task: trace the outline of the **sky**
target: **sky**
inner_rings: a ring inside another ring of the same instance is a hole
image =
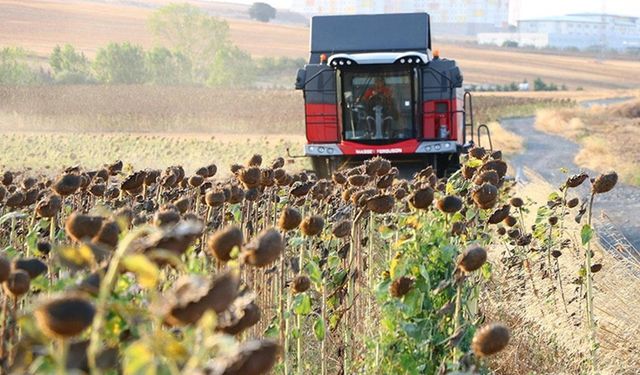
[[[512,13],[509,20],[513,23],[516,19],[529,18],[533,18],[547,16],[554,16],[582,12],[601,13],[603,12],[611,14],[634,16],[640,17],[640,0],[510,0],[514,3],[520,2],[519,16]],[[289,8],[294,1],[305,1],[303,0],[260,0],[268,3],[277,8]],[[256,0],[224,0],[222,1],[250,4]]]

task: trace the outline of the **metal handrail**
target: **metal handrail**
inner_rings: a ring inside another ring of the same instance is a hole
[[[479,125],[477,130],[478,134],[478,147],[482,147],[481,144],[481,131],[482,129],[486,129],[486,134],[489,141],[489,144],[490,152],[493,152],[493,148],[490,130],[486,124],[483,124]]]

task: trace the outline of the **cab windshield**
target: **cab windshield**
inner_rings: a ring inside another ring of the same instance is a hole
[[[414,137],[414,106],[411,71],[405,70],[401,71],[384,71],[374,72],[342,71],[342,94],[344,139],[358,141],[375,141],[382,142],[409,139]]]

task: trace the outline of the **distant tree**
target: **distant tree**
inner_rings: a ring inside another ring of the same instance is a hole
[[[250,18],[255,19],[262,22],[268,22],[276,17],[277,10],[269,4],[262,2],[254,2],[248,11]]]
[[[77,52],[73,46],[65,43],[64,47],[56,46],[49,58],[49,64],[53,70],[55,82],[66,84],[80,84],[94,82],[94,79],[92,75],[89,61],[83,53]]]
[[[230,45],[229,26],[225,21],[208,15],[202,10],[192,5],[186,4],[171,4],[161,8],[152,14],[149,20],[149,26],[158,43],[166,46],[173,51],[183,54],[192,62],[195,79],[202,82],[206,80],[209,68],[218,51]]]
[[[216,55],[211,64],[207,84],[211,86],[240,86],[247,85],[253,82],[255,78],[255,65],[250,55],[244,51],[235,46],[231,46],[226,48],[218,50]]]
[[[125,42],[120,44],[116,43],[110,43],[107,47],[99,49],[94,62],[94,68],[98,80],[105,83],[130,84],[143,83],[147,79],[145,67],[145,55],[142,47]]]
[[[15,47],[7,47],[0,49],[0,84],[19,85],[36,83],[38,80],[38,74],[31,69],[27,62],[27,56],[25,50]]]
[[[192,68],[190,60],[183,54],[179,52],[172,53],[170,50],[164,47],[156,47],[145,54],[145,64],[147,72],[147,77],[149,82],[157,84],[185,84],[191,82],[191,70]]]
[[[90,69],[90,62],[82,52],[77,52],[73,46],[69,44],[65,44],[62,48],[57,44],[49,58],[49,63],[55,74],[65,71],[77,73],[87,73]]]
[[[547,86],[544,82],[540,77],[539,77],[534,80],[534,91],[545,91],[547,87]]]

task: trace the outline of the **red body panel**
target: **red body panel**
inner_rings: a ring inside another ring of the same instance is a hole
[[[375,155],[382,154],[380,155],[389,154],[414,154],[419,144],[418,140],[414,139],[411,139],[395,143],[380,145],[371,145],[348,141],[344,141],[340,144],[338,146],[345,155]]]
[[[309,144],[333,143],[338,144],[344,155],[408,154],[414,154],[419,144],[419,139],[412,139],[384,145],[373,145],[349,141],[343,141],[340,133],[339,120],[339,112],[336,104],[316,103],[307,103],[305,107],[306,127],[306,137]],[[462,127],[462,115],[456,111],[462,111],[462,100],[445,100],[423,101],[423,117],[422,121],[423,139],[428,140],[438,139],[438,132],[440,125],[446,125],[449,133],[449,140],[457,140]]]
[[[340,141],[338,126],[337,108],[336,104],[328,104],[320,103],[316,104],[312,103],[307,103],[305,106],[306,130],[306,135],[308,143],[335,143]]]
[[[423,135],[424,139],[438,139],[439,129],[441,125],[446,125],[449,133],[449,140],[458,140],[458,133],[460,117],[457,115],[456,111],[463,109],[458,107],[459,101],[456,99],[451,100],[445,99],[443,100],[427,101],[423,102]],[[442,111],[445,107],[446,105],[446,110]]]

